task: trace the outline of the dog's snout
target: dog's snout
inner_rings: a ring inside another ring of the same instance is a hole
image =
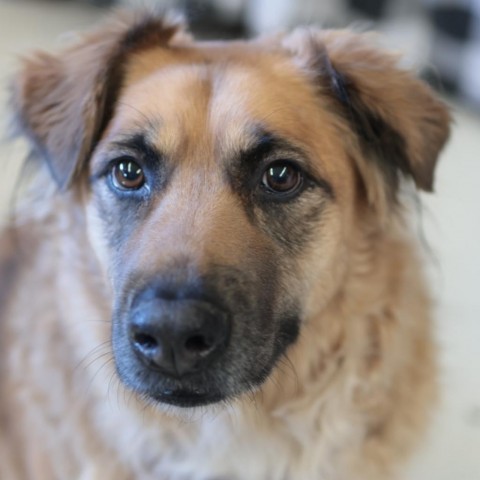
[[[206,368],[224,349],[228,343],[230,331],[230,317],[227,312],[209,302],[193,299],[174,300],[161,298],[156,298],[141,303],[133,310],[129,320],[129,333],[131,345],[139,358],[149,367],[175,377],[180,377]]]

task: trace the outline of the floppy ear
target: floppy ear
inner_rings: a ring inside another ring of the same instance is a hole
[[[408,176],[413,179],[417,187],[426,191],[432,191],[435,167],[437,158],[449,135],[450,114],[444,104],[436,98],[430,88],[407,71],[398,67],[398,56],[384,51],[373,45],[371,34],[357,34],[347,31],[317,30],[298,30],[284,40],[287,47],[294,53],[296,60],[319,84],[321,93],[334,98],[334,110],[348,122],[357,139],[352,155],[365,185],[369,202],[373,204],[395,199],[400,175]]]
[[[11,104],[14,112],[17,128],[28,137],[33,148],[47,163],[53,176],[61,189],[68,188],[87,160],[112,114],[115,101],[121,87],[125,61],[128,55],[138,50],[160,45],[166,45],[181,29],[178,23],[147,13],[138,14],[123,12],[102,28],[85,36],[76,44],[55,55],[39,52],[24,60],[20,70],[12,84]]]

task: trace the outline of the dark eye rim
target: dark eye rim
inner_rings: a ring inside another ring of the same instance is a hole
[[[308,176],[304,169],[296,162],[290,159],[284,159],[280,158],[270,162],[262,168],[259,180],[260,189],[264,196],[278,200],[289,200],[299,195],[305,189],[306,180]],[[295,187],[290,190],[283,192],[278,191],[268,187],[269,186],[263,184],[263,179],[268,170],[279,165],[287,165],[295,170],[299,175],[299,180]]]

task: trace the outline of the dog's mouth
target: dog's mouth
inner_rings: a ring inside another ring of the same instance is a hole
[[[165,389],[160,392],[157,392],[151,396],[154,400],[161,403],[184,408],[204,406],[211,404],[217,403],[224,400],[224,396],[219,392],[210,392],[186,389]]]

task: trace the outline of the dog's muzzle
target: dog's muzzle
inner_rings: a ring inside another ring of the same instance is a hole
[[[146,282],[142,275],[132,276],[121,291],[113,316],[112,343],[117,373],[125,385],[140,395],[159,403],[183,407],[194,407],[217,403],[241,395],[264,382],[278,358],[295,339],[298,331],[297,316],[288,305],[281,307],[281,315],[275,316],[271,310],[277,299],[274,289],[267,284],[257,282],[260,275],[250,276],[238,269],[216,266],[203,275],[183,268],[168,268]]]

